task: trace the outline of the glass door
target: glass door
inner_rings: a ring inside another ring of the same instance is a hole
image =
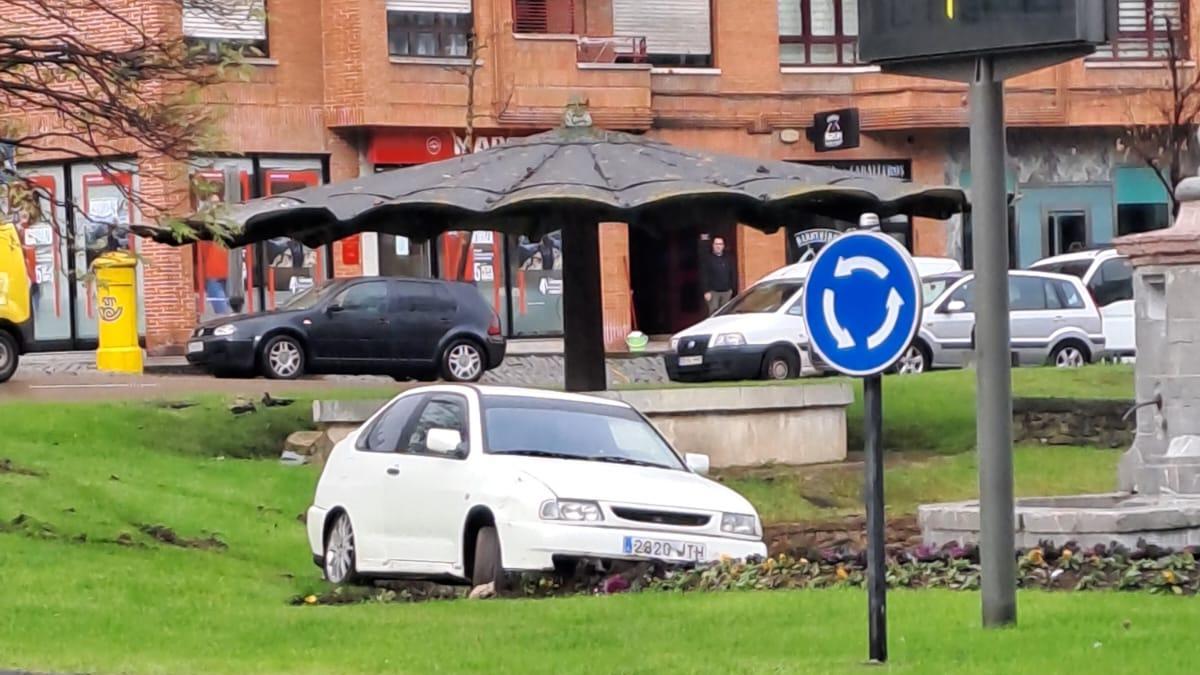
[[[89,272],[92,262],[100,255],[108,251],[125,250],[138,254],[137,238],[130,232],[130,225],[135,222],[136,215],[134,206],[128,197],[136,188],[133,167],[120,167],[115,171],[103,171],[96,165],[77,165],[72,167],[72,179],[76,211],[74,239],[75,249],[75,336],[79,339],[95,339],[98,335],[95,280]],[[138,292],[138,332],[144,332],[144,293]],[[137,268],[137,288],[142,289],[142,265]]]
[[[285,237],[280,237],[262,242],[259,246],[262,273],[254,277],[255,284],[264,298],[264,309],[271,310],[287,302],[290,298],[326,278],[325,250],[311,249],[292,239]],[[324,180],[322,167],[319,160],[306,160],[263,159],[261,163],[262,173],[263,196],[272,196],[322,184]]]
[[[242,312],[255,312],[259,304],[252,282],[255,270],[253,247],[242,247],[231,251],[219,242],[201,241],[193,245],[194,267],[194,286],[197,316],[200,322],[234,312],[230,298],[239,295],[243,300]],[[229,199],[225,192],[225,170],[234,170],[238,176],[240,187],[240,202],[252,197],[253,162],[246,160],[231,160],[219,161],[210,166],[193,168],[193,186],[201,189],[194,189],[192,195],[192,211],[199,210],[201,199],[224,204]],[[241,294],[234,294],[229,278],[230,265],[236,260],[231,256],[242,256]]]
[[[1088,245],[1088,218],[1087,211],[1080,209],[1067,209],[1065,210],[1052,210],[1047,213],[1047,244],[1046,249],[1049,256],[1085,250]]]
[[[61,166],[32,169],[25,174],[39,192],[38,208],[32,220],[24,220],[22,236],[27,258],[34,263],[30,272],[32,312],[35,340],[39,342],[68,342],[72,339],[71,304],[71,285],[73,280],[68,251],[67,215],[63,191],[65,170]]]

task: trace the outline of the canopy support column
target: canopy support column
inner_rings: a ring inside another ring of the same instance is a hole
[[[565,380],[565,390],[573,392],[600,391],[607,389],[607,369],[605,357],[601,274],[598,223],[574,219],[565,223],[562,229],[563,243],[563,293]]]

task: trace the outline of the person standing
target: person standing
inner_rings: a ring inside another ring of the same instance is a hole
[[[731,300],[735,286],[734,273],[734,266],[730,256],[726,255],[724,238],[718,236],[712,239],[711,252],[704,256],[701,267],[702,275],[702,287],[709,315],[713,314],[722,306]]]

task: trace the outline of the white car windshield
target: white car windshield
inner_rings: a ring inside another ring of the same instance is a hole
[[[802,281],[771,281],[758,284],[740,294],[718,311],[715,315],[719,316],[737,314],[772,313],[777,311],[803,287]]]
[[[485,452],[498,455],[515,455],[624,464],[681,470],[685,468],[679,457],[651,425],[632,409],[605,404],[514,396],[484,396],[484,440]]]

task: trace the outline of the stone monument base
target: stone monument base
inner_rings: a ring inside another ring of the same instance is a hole
[[[1031,548],[1046,540],[1060,546],[1070,541],[1084,547],[1115,542],[1133,549],[1141,539],[1150,544],[1173,548],[1200,546],[1200,496],[1143,495],[1124,493],[1022,499],[1017,500],[1015,511],[1015,543],[1017,548]],[[950,542],[977,543],[979,538],[979,501],[919,506],[918,519],[924,543],[937,546]]]

